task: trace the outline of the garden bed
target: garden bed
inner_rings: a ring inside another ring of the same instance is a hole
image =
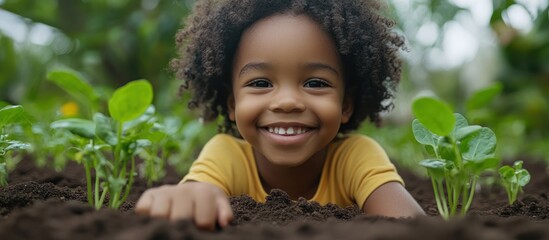
[[[171,222],[137,215],[133,211],[133,206],[143,191],[148,188],[145,181],[137,180],[127,201],[119,210],[104,209],[97,212],[86,204],[84,171],[81,166],[70,162],[63,172],[56,172],[48,168],[38,168],[28,159],[24,159],[9,176],[10,185],[0,189],[0,239],[406,239],[549,239],[549,177],[546,166],[542,161],[525,160],[525,168],[529,170],[532,177],[530,184],[526,186],[525,191],[513,206],[508,206],[506,193],[498,186],[490,188],[484,187],[478,190],[468,215],[464,218],[455,218],[446,223],[438,215],[430,181],[416,176],[402,169],[399,171],[407,183],[406,187],[426,211],[429,216],[412,219],[393,219],[363,216],[357,208],[339,208],[331,205],[323,206],[305,201],[290,201],[283,192],[273,190],[266,203],[257,203],[247,197],[235,197],[230,200],[236,216],[230,227],[213,233],[199,231],[188,221]],[[177,183],[181,177],[169,170],[163,181],[155,184]]]

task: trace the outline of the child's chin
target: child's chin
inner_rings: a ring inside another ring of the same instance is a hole
[[[269,162],[270,162],[274,165],[276,165],[282,167],[292,168],[293,167],[297,167],[303,164],[306,160],[300,158],[298,159],[294,157],[296,156],[288,156],[287,154],[283,154],[273,158],[274,157],[267,156]]]

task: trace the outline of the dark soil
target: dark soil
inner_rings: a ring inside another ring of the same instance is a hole
[[[488,187],[481,185],[476,194],[474,202],[468,215],[462,218],[455,218],[447,222],[438,216],[429,179],[422,178],[401,169],[400,172],[406,182],[406,187],[425,210],[429,216],[412,219],[396,219],[367,216],[362,215],[357,207],[341,208],[334,205],[322,206],[314,202],[308,202],[303,199],[291,201],[283,191],[273,191],[265,203],[258,203],[245,196],[230,198],[235,215],[232,225],[225,229],[214,232],[198,231],[190,221],[171,222],[137,215],[133,211],[133,206],[143,191],[148,188],[145,181],[139,180],[135,183],[132,193],[121,210],[104,209],[97,212],[86,204],[84,171],[81,166],[71,163],[60,173],[48,168],[38,168],[28,159],[24,159],[9,176],[10,185],[0,189],[0,239],[388,239],[549,239],[549,178],[546,165],[541,161],[525,161],[525,167],[531,172],[532,180],[516,203],[509,207],[504,190],[498,186]],[[177,183],[181,177],[171,170],[163,181],[155,184]]]

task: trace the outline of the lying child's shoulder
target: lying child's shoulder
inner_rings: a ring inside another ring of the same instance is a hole
[[[245,143],[245,141],[244,140],[233,136],[229,134],[223,133],[218,133],[212,137],[208,142],[207,144],[232,144],[241,145]]]
[[[341,136],[339,136],[335,139],[334,140],[332,144],[335,146],[342,147],[348,147],[352,148],[359,147],[357,148],[364,147],[370,147],[381,148],[380,144],[374,139],[372,137],[362,134],[358,134],[354,133],[352,134],[348,134]]]

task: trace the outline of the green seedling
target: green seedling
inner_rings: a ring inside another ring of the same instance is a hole
[[[67,130],[83,139],[74,149],[72,158],[84,165],[86,174],[88,198],[88,203],[97,209],[102,207],[108,194],[108,206],[117,209],[125,201],[129,193],[136,174],[135,159],[139,154],[151,147],[153,142],[163,135],[155,134],[156,125],[154,116],[155,110],[151,104],[153,99],[153,90],[149,82],[145,80],[138,80],[129,83],[115,91],[108,102],[108,107],[111,118],[96,112],[92,120],[77,118],[62,119],[52,123],[51,127],[55,129],[63,129]],[[93,168],[96,176],[91,176]]]
[[[16,140],[10,139],[9,135],[6,130],[9,125],[15,124],[22,123],[26,121],[26,119],[23,108],[19,105],[9,105],[0,109],[0,186],[6,186],[8,183],[8,172],[6,160],[6,154],[11,151],[18,149],[25,149],[31,146],[27,143],[22,142]]]
[[[500,168],[498,172],[500,176],[501,182],[506,191],[508,198],[509,204],[512,205],[517,199],[518,193],[522,192],[522,188],[527,184],[528,184],[531,178],[530,174],[527,170],[522,168],[523,162],[521,161],[517,161],[513,163],[513,167],[505,165]]]
[[[423,97],[414,101],[411,108],[417,119],[413,120],[412,126],[415,139],[424,146],[430,157],[421,161],[420,165],[426,168],[431,179],[438,210],[443,218],[447,219],[458,214],[465,215],[471,204],[479,176],[486,170],[495,168],[500,161],[494,156],[496,145],[496,137],[493,131],[488,128],[475,125],[470,126],[465,118],[461,114],[453,113],[451,109],[446,103],[431,97]],[[459,213],[458,206],[462,206]]]

